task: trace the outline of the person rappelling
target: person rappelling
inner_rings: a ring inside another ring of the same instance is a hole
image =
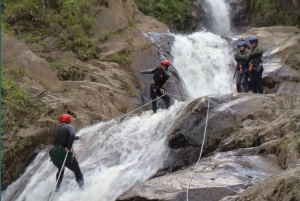
[[[157,64],[159,66],[153,69],[142,71],[139,72],[142,74],[154,74],[153,77],[150,87],[149,92],[150,92],[150,96],[153,102],[152,103],[152,108],[154,113],[156,113],[157,109],[157,104],[156,102],[157,96],[162,98],[165,101],[167,110],[170,106],[170,99],[168,95],[166,95],[164,90],[163,86],[165,83],[170,77],[170,76],[167,72],[169,65],[170,67],[170,62],[167,60],[163,60]]]
[[[248,72],[248,68],[247,55],[249,54],[249,50],[245,49],[247,48],[247,43],[242,40],[238,42],[238,47],[239,51],[237,51],[234,55],[234,57],[237,63],[235,75],[236,81],[237,92],[245,92],[247,93],[249,89],[248,84],[248,79],[249,77]]]
[[[66,167],[70,170],[75,174],[76,180],[81,190],[84,188],[84,179],[77,160],[76,161],[74,150],[73,152],[72,147],[74,140],[82,140],[82,136],[75,136],[76,132],[74,126],[70,124],[71,122],[71,118],[69,114],[62,114],[60,117],[60,124],[56,130],[54,134],[53,147],[49,153],[52,162],[58,169],[56,176],[57,185],[56,186],[56,191],[58,191],[60,187],[63,178],[64,172],[64,167]]]

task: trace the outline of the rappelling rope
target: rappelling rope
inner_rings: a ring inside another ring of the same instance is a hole
[[[196,98],[192,98],[187,96],[177,96],[172,94],[166,93],[162,95],[153,100],[152,100],[145,104],[141,106],[136,109],[132,110],[131,112],[127,113],[120,117],[117,117],[117,119],[121,119],[140,109],[153,102],[166,95],[168,95],[176,97],[185,97],[190,99],[194,99]]]
[[[187,201],[189,201],[189,190],[194,174],[197,167],[200,161],[204,145],[206,134],[207,127],[208,121],[208,117],[210,106],[210,96],[208,96],[208,107],[207,111],[206,120],[205,126],[203,139],[201,148],[198,160],[196,164],[192,173],[192,175],[190,179],[189,183],[187,187]]]
[[[157,100],[165,95],[164,93],[163,95],[162,95],[151,101],[141,106],[134,110],[132,110],[132,111],[128,113],[123,115],[124,116],[118,117],[116,118],[121,119],[124,117],[125,117],[130,114],[138,110],[151,103]]]
[[[55,191],[57,187],[61,174],[64,168],[65,164],[68,154],[68,153],[67,151],[65,158],[63,162],[63,164],[59,173],[59,175],[57,179],[56,184],[53,190],[50,198],[49,201],[51,201],[53,197]]]

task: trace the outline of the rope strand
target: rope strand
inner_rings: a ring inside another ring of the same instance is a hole
[[[189,190],[194,174],[197,167],[200,161],[204,145],[205,141],[206,134],[208,121],[208,117],[210,106],[210,96],[207,97],[209,97],[208,102],[208,107],[207,111],[206,120],[205,126],[204,135],[201,148],[198,160],[196,164],[192,173],[192,175],[189,182],[187,189],[187,201],[189,201]]]
[[[65,165],[66,160],[68,155],[68,152],[67,152],[64,160],[63,163],[62,167],[59,173],[59,175],[57,179],[56,184],[52,192],[52,194],[49,200],[50,201],[52,200],[53,196],[58,184],[62,171]]]

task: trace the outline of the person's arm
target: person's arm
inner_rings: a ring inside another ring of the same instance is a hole
[[[254,58],[263,54],[263,50],[261,46],[257,46],[254,50],[249,53],[248,56],[250,59],[253,58]]]
[[[235,60],[237,61],[246,60],[247,54],[241,54],[239,51],[235,53],[234,56]]]
[[[151,74],[155,73],[155,72],[157,68],[156,66],[156,68],[143,71],[139,72],[142,74]]]
[[[69,124],[68,123],[67,127],[70,134],[69,138],[68,147],[66,147],[70,150],[71,150],[74,140],[78,140],[79,138],[80,137],[76,136],[75,137],[76,133],[74,126],[73,126]]]

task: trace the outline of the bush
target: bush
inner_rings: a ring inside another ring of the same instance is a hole
[[[174,29],[179,31],[186,30],[188,29],[189,25],[188,21],[189,17],[189,9],[192,1],[190,0],[135,0],[136,3],[138,7],[142,12],[155,18],[169,25],[171,29]]]
[[[23,127],[27,127],[34,122],[40,117],[42,105],[33,100],[27,95],[26,91],[22,90],[14,80],[11,77],[4,74],[2,78],[2,133],[6,135],[9,131],[16,130]]]
[[[129,68],[132,62],[133,58],[133,52],[131,51],[122,51],[116,54],[110,55],[104,58],[102,61],[111,62],[115,62],[119,64],[123,67],[125,68]]]
[[[100,52],[99,48],[95,45],[95,40],[90,37],[93,35],[92,30],[95,23],[95,16],[101,10],[100,6],[106,2],[99,0],[46,0],[42,1],[36,0],[7,0],[2,3],[3,9],[3,22],[5,25],[5,31],[12,32],[15,34],[18,39],[23,40],[28,43],[38,42],[49,36],[58,37],[60,42],[60,46],[75,51],[80,59],[85,60],[93,58],[97,58],[97,56]]]
[[[300,24],[300,20],[292,10],[290,11],[282,11],[277,3],[277,0],[251,0],[251,24],[254,26],[269,26],[282,25],[295,26],[299,26]]]

